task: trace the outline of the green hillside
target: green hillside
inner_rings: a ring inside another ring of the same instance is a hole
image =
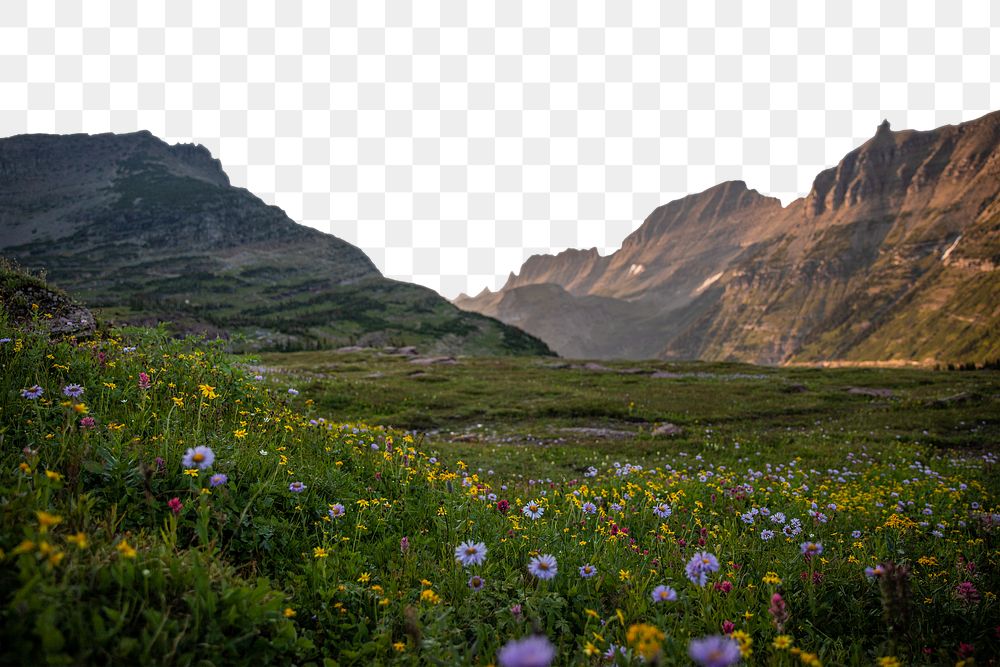
[[[163,329],[116,329],[81,338],[49,338],[43,325],[53,313],[29,307],[31,320],[14,327],[7,316],[8,290],[0,326],[0,664],[287,665],[436,664],[685,664],[695,655],[699,664],[847,665],[952,663],[965,654],[988,660],[1000,651],[995,629],[1000,579],[997,560],[996,375],[988,372],[893,375],[888,371],[834,373],[718,366],[672,366],[678,377],[653,377],[594,368],[541,368],[553,360],[488,359],[403,374],[405,360],[348,355],[354,384],[362,370],[401,375],[373,393],[368,409],[358,395],[284,356],[258,361],[228,356],[218,344],[170,338]],[[676,395],[683,435],[647,438],[632,450],[595,436],[586,450],[548,441],[510,442],[513,459],[500,467],[503,443],[458,442],[363,423],[364,410],[377,421],[396,422],[387,396],[405,385],[411,407],[426,406],[431,422],[446,427],[449,400],[463,422],[477,404],[492,422],[593,426],[602,419],[661,419],[668,395]],[[893,396],[851,393],[833,386],[847,378],[895,387]],[[481,373],[479,393],[437,391],[461,376],[466,387]],[[489,380],[504,375],[527,390],[507,396]],[[928,421],[957,432],[952,439],[924,436]],[[745,406],[760,400],[775,407],[755,418]],[[631,382],[632,406],[615,388]],[[967,398],[946,399],[957,385],[969,390]],[[708,662],[713,646],[729,663]],[[786,382],[794,371],[802,389]]]

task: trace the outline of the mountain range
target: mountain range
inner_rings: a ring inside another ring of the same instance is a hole
[[[169,320],[175,330],[225,335],[241,333],[249,346],[263,349],[353,345],[370,346],[417,346],[421,351],[449,354],[552,354],[539,339],[487,316],[460,310],[430,289],[386,279],[361,250],[336,237],[293,222],[277,207],[268,205],[244,189],[233,187],[218,161],[201,145],[169,145],[146,131],[128,134],[20,135],[0,140],[0,254],[31,270],[45,270],[48,281],[67,290],[114,321],[146,324]]]
[[[738,181],[727,182],[656,208],[613,254],[601,257],[595,249],[531,256],[500,290],[454,300],[460,308],[492,316],[538,336],[561,355],[579,358],[637,358],[735,360],[759,363],[985,361],[1000,356],[1000,111],[975,120],[928,131],[894,131],[883,121],[872,138],[817,175],[808,194],[785,206]]]

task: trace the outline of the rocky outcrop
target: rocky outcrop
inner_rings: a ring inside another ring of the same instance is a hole
[[[816,177],[808,195],[785,206],[735,180],[658,207],[614,254],[601,258],[595,251],[567,251],[555,256],[533,257],[501,290],[455,301],[461,307],[520,323],[562,353],[578,352],[592,358],[694,358],[779,363],[795,360],[980,360],[1000,355],[1000,279],[995,273],[1000,257],[1000,111],[970,122],[923,132],[894,130],[884,121],[872,138]]]

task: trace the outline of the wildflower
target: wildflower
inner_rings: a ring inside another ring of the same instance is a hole
[[[598,511],[596,505],[592,502],[588,502],[583,503],[581,509],[584,514],[594,514]]]
[[[955,596],[963,602],[970,605],[977,604],[981,598],[980,594],[975,585],[970,581],[962,581],[955,589]]]
[[[741,630],[737,630],[731,633],[731,638],[736,640],[740,651],[741,657],[748,658],[752,655],[752,645],[753,641],[749,634]]]
[[[200,384],[199,389],[203,397],[212,400],[218,396],[215,392],[215,387],[211,386],[207,384]]]
[[[133,547],[128,544],[126,540],[123,539],[116,547],[117,550],[123,558],[132,559],[136,558],[137,552]]]
[[[81,385],[77,384],[70,384],[63,387],[62,391],[65,396],[72,398],[78,398],[83,395],[85,390]]]
[[[760,539],[764,541],[770,541],[774,536],[774,530],[765,529],[760,532]]]
[[[61,481],[64,475],[55,471],[47,470],[46,469],[45,474],[48,479],[55,481]]]
[[[248,433],[246,429],[238,429],[233,432],[234,437],[238,439],[244,439]]]
[[[406,648],[406,644],[402,641],[398,641],[394,643],[393,642],[392,646],[395,651],[400,653],[404,652]]]
[[[720,635],[715,635],[698,639],[694,639],[689,643],[688,654],[695,663],[704,667],[727,667],[737,663],[741,658],[740,646],[734,639]]]
[[[364,572],[359,576],[358,581],[360,583],[368,583],[370,580],[371,575],[367,572]]]
[[[652,591],[652,599],[654,603],[673,601],[677,601],[677,592],[672,588],[665,585],[659,585]]]
[[[214,453],[208,446],[199,446],[194,448],[189,448],[182,459],[182,465],[186,468],[191,468],[196,467],[202,470],[206,469],[213,464],[215,457]]]
[[[664,633],[657,628],[647,624],[634,624],[628,628],[626,639],[629,645],[646,661],[651,661],[660,651],[662,642],[665,636]]]
[[[792,646],[793,640],[789,635],[778,635],[773,639],[772,645],[775,649],[780,650],[786,650]]]
[[[544,512],[544,508],[540,506],[538,502],[532,501],[525,505],[522,509],[522,513],[527,517],[535,520],[541,517]]]
[[[92,417],[88,416],[80,419],[79,424],[82,429],[89,430],[95,428],[96,424],[96,420]]]
[[[669,504],[665,503],[657,504],[653,509],[653,513],[658,517],[662,519],[669,518],[672,514],[672,509]]]
[[[402,554],[406,554],[408,552],[410,545],[408,537],[405,536],[400,539],[400,550]]]
[[[785,624],[789,620],[790,616],[785,602],[779,593],[774,593],[771,597],[771,602],[768,610],[772,618],[773,623],[778,631],[782,632]]]
[[[473,575],[468,581],[468,587],[474,591],[479,591],[484,587],[485,581],[481,577],[477,575]]]
[[[763,583],[771,585],[781,585],[782,581],[778,575],[774,572],[767,572],[762,579]]]
[[[505,499],[501,499],[496,503],[496,507],[497,511],[505,515],[509,509],[510,503]]]
[[[196,467],[191,469],[184,469],[183,474],[193,477],[198,477],[199,473],[199,471]]]
[[[36,546],[34,542],[26,539],[22,541],[19,545],[12,550],[12,555],[18,555],[26,553],[29,553],[34,550]]]
[[[426,589],[421,592],[421,601],[426,602],[432,604],[438,604],[441,600],[440,596],[436,594],[432,589]]]
[[[322,547],[316,546],[313,550],[313,555],[315,559],[327,558],[328,552]]]
[[[882,565],[878,565],[874,567],[868,567],[864,570],[866,577],[870,580],[874,579],[880,576],[885,573],[885,569]]]
[[[806,558],[808,560],[815,556],[820,556],[823,552],[823,548],[821,543],[815,542],[803,542],[800,546],[801,552]]]
[[[74,411],[78,414],[82,414],[84,415],[88,414],[89,410],[85,403],[75,403],[72,407],[73,411]]]
[[[557,560],[551,555],[545,554],[531,559],[528,567],[529,573],[539,579],[544,580],[553,579],[557,573]]]
[[[590,578],[594,576],[597,572],[597,568],[592,565],[586,564],[579,567],[579,575],[583,578]]]
[[[344,505],[339,503],[336,503],[329,506],[328,513],[329,517],[333,519],[338,519],[344,516],[346,511]]]
[[[287,618],[292,618],[296,616],[296,614],[295,610],[290,607],[286,607],[283,612],[284,617]]]
[[[455,556],[457,561],[464,567],[468,567],[472,565],[481,565],[485,559],[487,549],[485,543],[475,543],[471,541],[465,541],[455,548]]]
[[[852,530],[851,537],[854,539],[858,539],[862,537],[862,531],[858,530],[854,530],[853,532]]]
[[[287,391],[288,394],[293,397],[299,395],[299,391],[293,388],[289,388]]]
[[[299,481],[289,483],[289,491],[295,493],[299,493],[303,491],[307,488],[305,484]]]
[[[38,385],[34,385],[27,389],[22,389],[21,394],[22,397],[30,400],[34,400],[40,398],[44,392],[44,389]]]
[[[210,476],[210,487],[217,487],[226,484],[228,481],[228,476],[222,473],[218,473]]]
[[[499,651],[497,655],[497,660],[500,667],[548,667],[552,662],[555,656],[555,648],[544,636],[537,635],[517,640],[512,640],[506,643]]]
[[[77,532],[76,534],[72,535],[66,537],[66,541],[71,544],[74,544],[77,548],[82,549],[86,548],[89,544],[88,540],[86,536],[83,532]]]
[[[151,386],[151,382],[150,378],[148,374],[144,372],[140,372],[137,383],[139,389],[144,390],[148,390]]]
[[[43,533],[47,532],[48,528],[57,525],[62,522],[62,517],[43,511],[37,511],[36,515],[40,528],[40,532]]]
[[[902,664],[898,658],[891,656],[885,656],[878,658],[877,663],[878,667],[902,667]]]
[[[713,554],[706,552],[697,552],[691,558],[686,567],[686,576],[692,582],[704,588],[707,581],[707,574],[719,571],[720,566],[718,560]]]
[[[179,498],[175,497],[170,499],[167,503],[168,506],[175,516],[180,514],[183,508],[183,505]]]

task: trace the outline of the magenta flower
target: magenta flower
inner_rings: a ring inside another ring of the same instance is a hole
[[[175,497],[166,502],[168,506],[175,516],[180,514],[183,508],[183,505],[179,498]]]

